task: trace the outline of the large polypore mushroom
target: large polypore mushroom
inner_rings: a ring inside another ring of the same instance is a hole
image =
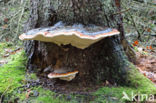
[[[104,38],[119,34],[119,31],[115,29],[107,28],[102,27],[93,25],[88,26],[84,26],[80,24],[76,24],[72,26],[68,26],[60,22],[56,24],[53,27],[45,28],[34,29],[29,31],[28,32],[21,35],[18,37],[22,40],[37,40],[47,42],[51,42],[55,43],[59,45],[64,44],[62,45],[70,44],[78,48],[84,49],[85,48],[86,48],[92,44],[98,41],[99,41]]]
[[[60,45],[64,45],[71,44],[71,45],[81,49],[84,49],[97,42],[107,37],[113,36],[114,35],[118,35],[119,33],[119,31],[115,29],[107,28],[99,26],[92,25],[86,26],[85,26],[81,24],[75,24],[71,26],[72,25],[66,25],[61,22],[59,22],[52,27],[44,28],[40,28],[31,30],[26,33],[24,33],[18,37],[22,40],[36,40],[46,42],[51,42],[56,44],[60,46]],[[59,69],[55,69],[55,67],[53,67],[54,71],[47,76],[50,78],[58,78],[63,80],[70,81],[75,78],[76,74],[81,71],[75,70],[71,70],[69,71],[63,70],[63,72],[56,72],[60,70]]]

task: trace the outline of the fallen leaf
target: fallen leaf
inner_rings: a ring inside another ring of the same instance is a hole
[[[10,40],[7,38],[5,38],[5,41],[8,42]]]
[[[146,46],[146,49],[151,50],[153,50],[152,46]]]
[[[152,46],[148,46],[150,47],[148,48],[152,50],[153,49]]]
[[[28,99],[31,92],[30,88],[29,90],[28,88],[26,95],[27,100]]]
[[[133,46],[137,46],[139,43],[137,39],[135,42],[134,40]]]
[[[147,49],[150,47],[146,46],[146,50]]]
[[[4,22],[8,22],[10,20],[8,18],[4,18]]]
[[[4,29],[5,29],[9,26],[6,24],[1,27]]]
[[[147,28],[147,32],[151,32],[151,29],[149,28]]]

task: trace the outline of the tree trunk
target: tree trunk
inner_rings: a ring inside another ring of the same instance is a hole
[[[121,44],[122,42],[123,44],[127,43],[124,36],[124,30],[123,30],[121,14],[117,14],[120,10],[120,5],[119,7],[120,2],[116,2],[119,0],[61,0],[30,0],[31,5],[30,10],[31,10],[30,15],[28,22],[25,27],[25,31],[35,28],[42,27],[51,26],[57,22],[62,21],[70,25],[76,23],[80,23],[86,25],[90,24],[94,24],[99,26],[103,26],[107,27],[116,28],[121,32],[120,37],[122,39],[119,39],[119,36],[115,36],[106,38],[98,42],[83,50],[72,46],[71,45],[59,46],[53,43],[47,43],[39,41],[29,41],[25,42],[26,50],[28,57],[28,62],[27,67],[29,71],[35,70],[39,76],[47,78],[48,73],[44,71],[47,67],[51,67],[50,71],[56,68],[60,68],[78,70],[79,72],[75,79],[69,83],[73,83],[87,85],[90,83],[95,83],[102,82],[107,80],[112,84],[116,84],[123,85],[128,84],[127,77],[127,73],[130,68],[127,66],[128,62],[127,57]],[[60,83],[60,80],[54,79],[53,82],[56,83]],[[126,52],[130,55],[131,53]],[[129,45],[126,44],[125,47]]]

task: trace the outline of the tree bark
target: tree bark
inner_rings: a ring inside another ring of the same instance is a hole
[[[89,83],[93,83],[102,82],[107,80],[112,84],[116,84],[123,85],[128,84],[127,77],[127,73],[130,68],[127,66],[128,62],[127,57],[121,44],[125,44],[125,49],[127,45],[128,46],[124,36],[124,32],[123,28],[121,15],[116,15],[116,13],[120,11],[120,2],[117,0],[59,0],[30,0],[31,5],[30,10],[31,10],[30,15],[28,22],[25,27],[25,31],[35,28],[42,27],[51,26],[57,22],[62,21],[70,25],[76,23],[80,23],[84,25],[93,24],[100,26],[110,27],[113,28],[117,28],[121,32],[120,37],[116,36],[106,38],[98,42],[83,50],[77,48],[70,45],[60,46],[52,43],[48,43],[37,41],[29,41],[25,42],[26,52],[28,56],[28,62],[27,67],[29,71],[36,70],[39,76],[46,77],[49,72],[47,73],[44,72],[46,68],[50,66],[52,71],[56,68],[60,68],[76,70],[80,72],[73,81],[72,79],[72,83],[81,83],[85,85]],[[59,81],[56,79],[55,84]],[[133,55],[127,52],[129,55]]]

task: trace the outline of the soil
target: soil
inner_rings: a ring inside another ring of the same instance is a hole
[[[40,79],[40,81],[37,81],[35,84],[39,85],[41,84],[44,87],[52,90],[53,91],[62,93],[67,94],[71,93],[76,94],[90,95],[91,93],[96,91],[99,88],[103,86],[109,86],[107,87],[116,86],[116,84],[112,84],[107,81],[101,83],[97,83],[96,85],[92,83],[89,84],[80,82],[78,81],[71,81],[69,82],[58,79],[49,79],[46,74],[42,75],[38,75],[38,76]],[[136,65],[141,73],[148,78],[154,83],[156,84],[156,51],[152,50],[150,51],[144,50],[149,53],[147,54],[153,54],[151,55],[146,55],[139,52],[136,52],[137,57],[137,61]],[[0,61],[0,65],[5,64],[8,62],[4,63],[4,59]],[[32,84],[33,85],[34,85],[34,83]],[[29,84],[31,85],[31,83]]]
[[[116,86],[116,84],[112,84],[107,81],[106,81],[102,83],[100,83],[96,85],[91,83],[86,85],[86,83],[80,83],[77,81],[71,81],[69,82],[58,79],[48,79],[46,75],[42,76],[40,76],[40,81],[43,86],[44,87],[45,87],[52,90],[53,91],[67,94],[70,93],[81,94],[88,95],[92,92],[96,91],[99,88],[103,86],[107,86],[111,87],[112,86]],[[148,78],[154,83],[156,84],[156,57],[153,55],[156,55],[156,52],[152,52],[152,55],[146,55],[139,52],[136,52],[137,58],[136,62],[137,61],[136,65],[141,73]],[[147,54],[151,53],[151,51],[147,51],[150,52]]]
[[[45,87],[55,92],[57,92],[65,94],[70,94],[68,93],[76,94],[87,95],[91,94],[91,93],[96,91],[97,89],[103,86],[110,86],[108,87],[114,86],[112,85],[107,81],[103,83],[99,83],[95,85],[96,84],[91,83],[87,85],[85,84],[87,83],[80,83],[77,81],[78,82],[74,81],[66,81],[58,79],[49,79],[44,77],[40,77],[40,81],[43,87]]]

